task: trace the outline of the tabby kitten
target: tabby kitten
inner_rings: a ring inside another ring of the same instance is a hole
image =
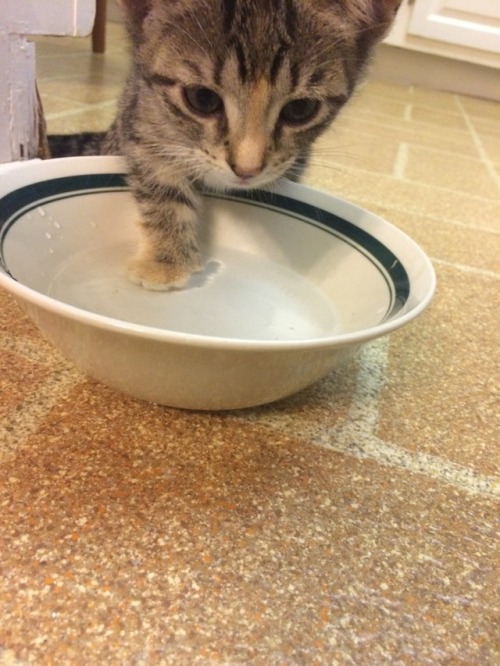
[[[204,215],[200,188],[207,187],[218,190],[257,188],[284,175],[296,179],[306,163],[312,143],[327,128],[353,92],[373,47],[386,33],[400,0],[123,0],[132,47],[131,69],[121,98],[117,117],[105,137],[90,136],[91,151],[125,156],[129,183],[141,211],[141,240],[139,252],[128,268],[131,280],[149,289],[182,288],[203,265],[198,239],[198,227]]]

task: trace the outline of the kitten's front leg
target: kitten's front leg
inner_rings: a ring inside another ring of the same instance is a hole
[[[184,287],[192,274],[203,267],[197,237],[198,215],[200,203],[194,192],[186,193],[174,186],[166,187],[159,184],[146,185],[131,177],[131,187],[141,212],[140,228],[141,236],[138,254],[128,265],[128,273],[131,280],[147,289],[156,290],[168,290]]]

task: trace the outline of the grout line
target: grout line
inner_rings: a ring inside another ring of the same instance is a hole
[[[470,493],[492,496],[500,494],[500,484],[492,477],[480,474],[474,470],[452,462],[438,456],[417,451],[410,451],[396,444],[382,440],[377,435],[381,394],[387,382],[387,369],[389,358],[390,339],[386,337],[366,346],[361,353],[356,385],[348,417],[343,424],[334,428],[312,443],[362,459],[370,459],[379,464],[397,468],[458,487]]]
[[[347,418],[341,424],[322,428],[302,420],[303,415],[297,413],[296,417],[276,412],[259,415],[259,411],[245,415],[233,417],[240,421],[253,422],[267,429],[290,432],[296,437],[303,439],[312,445],[360,460],[371,460],[377,464],[393,468],[453,486],[473,495],[492,497],[500,495],[500,485],[495,478],[436,455],[418,451],[418,440],[415,452],[378,437],[379,409],[382,393],[387,381],[387,371],[390,343],[390,338],[387,336],[365,346],[361,352],[354,392]]]
[[[0,462],[4,462],[12,456],[25,439],[37,431],[41,423],[51,409],[69,394],[74,387],[83,381],[84,377],[75,367],[61,358],[58,354],[49,344],[41,344],[40,340],[24,337],[20,339],[8,334],[0,337],[0,347],[17,355],[33,364],[52,369],[44,382],[32,391],[28,391],[22,403],[15,409],[10,411],[0,422]]]
[[[444,193],[462,194],[472,200],[477,200],[483,202],[497,203],[497,198],[479,195],[468,192],[456,191],[458,190],[436,185],[434,185],[426,182],[403,178],[404,182],[410,185],[426,188]],[[364,174],[394,181],[395,179],[393,175],[387,172],[375,172],[372,170],[345,165],[340,165],[333,163],[332,165],[338,171],[348,175],[352,172],[354,177],[355,172],[360,172]],[[374,203],[380,203],[387,207],[387,200]],[[480,227],[470,227],[474,229],[485,230]],[[356,182],[355,177],[352,182]],[[409,210],[406,208],[400,210]],[[491,231],[495,233],[496,230]]]
[[[474,144],[482,161],[491,177],[494,181],[500,190],[500,176],[497,172],[493,162],[489,157],[488,154],[484,148],[482,141],[479,135],[469,117],[458,95],[454,95],[455,102],[462,115],[462,116],[472,138]]]
[[[434,191],[454,195],[459,194],[465,196],[472,201],[476,201],[484,203],[498,204],[497,198],[482,196],[468,192],[463,193],[456,190],[407,178],[397,179],[390,173],[378,172],[376,173],[372,170],[340,164],[331,163],[331,167],[337,173],[347,176],[355,183],[359,181],[359,175],[376,177],[383,180],[401,183],[405,183],[410,186],[428,189],[431,193]],[[353,197],[358,201],[368,201],[368,205],[373,206],[382,206],[385,210],[389,206],[387,199],[383,199],[379,200],[371,198],[364,198],[357,193],[353,193],[346,190],[341,195],[339,191],[332,191],[330,188],[330,193],[347,198]],[[489,233],[498,234],[498,229],[457,223],[461,226],[474,231],[484,231]],[[391,209],[409,213],[419,213],[420,209],[392,205]],[[448,222],[453,225],[455,220],[446,218],[442,216],[430,218],[427,213],[426,218],[434,219],[438,222]],[[323,185],[313,185],[313,187],[318,187],[324,189],[329,189]],[[309,178],[303,182],[306,184],[312,184]]]
[[[491,234],[495,236],[500,235],[500,231],[496,228],[484,227],[482,226],[480,227],[462,222],[456,220],[451,218],[445,218],[441,216],[439,217],[427,214],[421,216],[427,221],[439,223],[443,223],[451,225],[459,228],[471,231]]]
[[[405,179],[406,168],[408,163],[409,155],[409,151],[410,145],[406,142],[400,142],[398,148],[394,164],[393,176],[399,180]]]
[[[35,43],[37,48],[37,63],[44,61],[46,62],[56,60],[60,62],[62,57],[67,58],[84,58],[89,61],[92,56],[92,52],[87,52],[84,48],[80,51],[75,51],[62,47],[60,48],[60,52],[56,53],[51,53],[45,52],[45,54],[41,48],[40,50],[40,44]]]
[[[461,153],[457,153],[455,150],[449,149],[436,148],[436,147],[419,143],[415,143],[409,142],[409,144],[418,149],[436,154],[440,154],[448,157],[452,157],[455,159],[464,159],[473,160],[478,162],[482,162],[482,158],[472,155],[468,155]]]
[[[53,113],[49,113],[45,114],[46,120],[52,120],[75,116],[84,113],[94,110],[103,109],[110,107],[112,107],[116,104],[116,100],[112,100],[108,101],[95,104],[84,104],[83,102],[81,107],[62,112]]]
[[[418,141],[418,130],[413,128],[407,128],[416,134],[415,138],[417,140],[413,140],[414,137],[408,137],[406,141],[401,141],[401,143],[406,143],[410,146],[437,154],[441,154],[448,157],[459,158],[482,161],[477,155],[465,153],[457,153],[456,147],[444,148],[437,148],[431,145],[424,143]],[[364,137],[371,138],[373,142],[378,136],[374,136],[375,132],[380,133],[380,130],[386,130],[390,127],[374,122],[375,130],[363,129],[354,128],[347,126],[340,121],[335,127],[336,130],[345,134],[351,134],[357,137]],[[319,140],[318,145],[323,145],[319,142],[328,140],[329,142],[334,140],[333,135],[326,135],[325,138]],[[465,129],[462,133],[467,133]]]
[[[380,124],[387,129],[392,127],[391,121],[396,121],[410,124],[416,127],[414,131],[417,132],[422,129],[431,131],[434,133],[442,134],[443,126],[438,124],[413,118],[413,108],[411,112],[411,118],[407,117],[408,112],[406,108],[403,113],[403,117],[388,113],[374,112],[367,107],[358,106],[355,111],[358,119],[369,120],[373,119],[376,124]],[[467,127],[453,127],[445,129],[464,135],[468,135]],[[449,113],[456,118],[460,118],[459,113]],[[346,118],[350,110],[347,106],[344,114]]]
[[[500,272],[492,271],[471,266],[464,264],[452,262],[443,259],[439,259],[434,257],[430,257],[432,262],[432,263],[446,267],[455,269],[464,272],[482,277],[499,280],[500,278]]]
[[[500,483],[493,477],[481,474],[474,470],[433,455],[421,452],[411,452],[403,448],[380,439],[373,435],[360,442],[354,439],[351,430],[348,426],[342,436],[335,435],[329,442],[316,443],[321,447],[361,459],[369,459],[381,465],[393,467],[450,485],[472,494],[491,497],[500,497]]]

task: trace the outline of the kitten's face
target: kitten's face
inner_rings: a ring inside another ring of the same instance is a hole
[[[167,157],[179,166],[179,176],[188,175],[216,188],[257,187],[292,171],[307,154],[313,141],[330,123],[351,94],[371,45],[387,25],[389,12],[382,14],[379,5],[388,6],[392,0],[378,0],[376,12],[367,0],[350,1],[351,11],[364,12],[364,21],[347,11],[340,2],[320,0],[151,0],[138,10],[138,0],[127,0],[131,14],[130,25],[142,80],[139,121],[152,159],[159,163]],[[143,18],[142,31],[137,31],[137,20]],[[366,16],[368,4],[372,10],[369,20]]]

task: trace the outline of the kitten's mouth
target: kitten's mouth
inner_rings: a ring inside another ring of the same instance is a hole
[[[243,188],[250,188],[255,186],[256,178],[254,177],[244,177],[242,178],[238,178],[237,182],[237,186]]]
[[[275,176],[261,173],[255,176],[250,176],[238,177],[235,175],[223,175],[219,173],[210,172],[204,175],[204,183],[210,187],[221,188],[224,190],[238,189],[247,190],[258,188],[266,185],[276,179]]]
[[[267,172],[262,172],[255,176],[239,177],[234,181],[232,186],[237,188],[244,189],[253,189],[264,186],[276,180],[279,174],[274,174]]]

